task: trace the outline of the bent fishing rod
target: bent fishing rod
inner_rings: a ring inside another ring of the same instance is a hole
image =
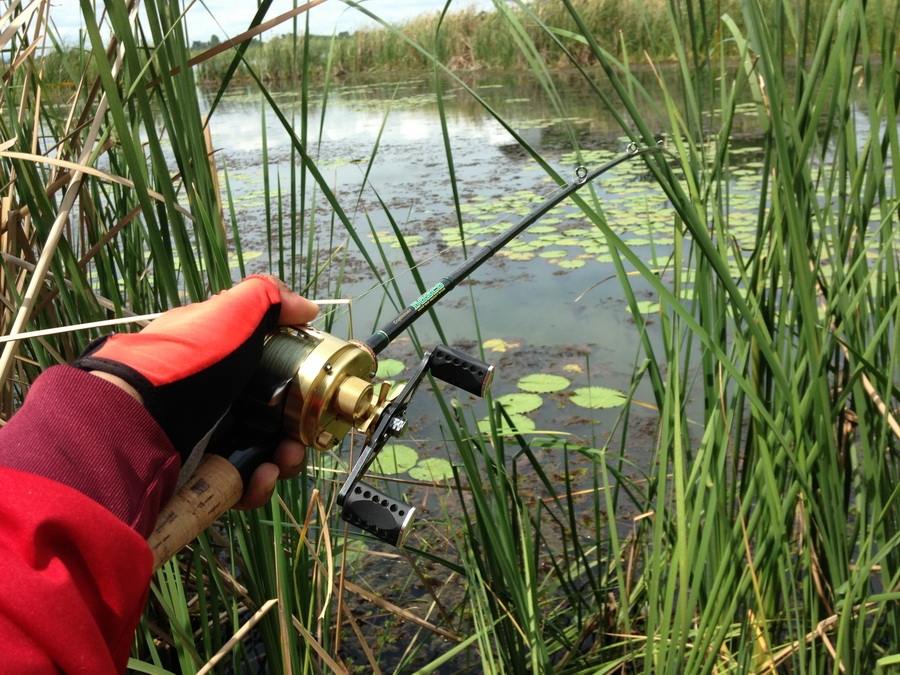
[[[387,396],[392,387],[386,382],[375,383],[378,354],[437,302],[517,236],[575,192],[618,165],[646,153],[660,150],[656,147],[640,148],[632,142],[626,152],[590,172],[579,165],[574,180],[560,187],[513,226],[489,242],[485,248],[425,291],[401,312],[363,341],[345,340],[308,326],[281,328],[267,336],[260,364],[250,383],[213,433],[208,450],[196,470],[160,513],[148,542],[154,555],[154,568],[159,567],[239,501],[249,477],[262,462],[269,461],[279,439],[286,436],[322,452],[337,447],[352,429],[364,435],[365,444],[339,490],[336,499],[343,520],[394,546],[402,546],[416,509],[367,484],[362,479],[386,443],[405,429],[408,403],[427,374],[481,398],[488,390],[494,371],[493,366],[447,345],[438,345],[425,354],[404,386],[394,397]]]

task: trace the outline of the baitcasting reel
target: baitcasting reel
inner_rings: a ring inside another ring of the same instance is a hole
[[[243,394],[216,429],[209,442],[209,453],[199,468],[161,513],[149,542],[158,566],[190,541],[222,513],[236,503],[254,470],[270,457],[279,439],[285,435],[322,452],[338,445],[352,429],[365,435],[366,443],[336,497],[344,520],[393,545],[401,546],[416,509],[360,481],[388,440],[402,432],[406,425],[405,410],[426,373],[480,397],[490,385],[494,367],[448,346],[439,346],[425,355],[405,385],[393,399],[388,399],[389,383],[373,383],[377,361],[372,349],[362,342],[347,341],[307,326],[281,329],[267,336],[259,369]]]
[[[373,385],[377,362],[372,350],[363,343],[346,341],[308,327],[282,329],[267,338],[260,369],[246,393],[238,403],[235,418],[238,428],[248,429],[252,437],[287,435],[316,450],[327,450],[339,444],[351,429],[365,434],[366,443],[337,496],[343,519],[393,545],[400,546],[415,510],[360,481],[388,440],[402,432],[406,425],[405,410],[426,373],[475,395],[482,396],[490,385],[494,368],[456,349],[440,345],[425,355],[403,388],[392,400],[388,399],[389,383]],[[229,461],[247,478],[263,459],[241,448],[233,450],[226,449]]]

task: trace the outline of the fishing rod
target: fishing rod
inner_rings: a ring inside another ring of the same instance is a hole
[[[658,151],[660,146],[641,148],[632,142],[624,153],[591,171],[579,165],[574,180],[557,189],[521,220],[487,244],[483,250],[429,288],[392,319],[363,341],[345,340],[308,326],[281,328],[267,336],[260,364],[247,388],[215,430],[200,465],[161,512],[149,540],[156,569],[238,502],[252,473],[263,462],[269,460],[279,439],[285,435],[311,448],[324,451],[337,447],[352,429],[363,434],[366,442],[336,496],[343,520],[394,546],[402,546],[416,509],[361,481],[387,442],[405,429],[407,405],[427,374],[481,398],[488,391],[494,372],[493,366],[449,346],[439,345],[426,352],[403,388],[393,397],[387,396],[392,387],[386,382],[375,383],[378,354],[437,302],[519,234],[572,194],[619,164],[649,152]]]

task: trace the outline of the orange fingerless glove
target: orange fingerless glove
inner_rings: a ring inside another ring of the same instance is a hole
[[[211,432],[247,384],[258,365],[263,349],[265,335],[277,326],[280,309],[280,291],[274,279],[263,276],[251,276],[238,285],[205,301],[170,310],[138,333],[107,336],[96,341],[72,364],[84,371],[102,371],[120,377],[140,393],[146,407],[184,459],[197,447],[205,445]]]

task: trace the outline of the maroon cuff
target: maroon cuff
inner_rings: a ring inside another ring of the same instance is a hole
[[[112,383],[73,367],[62,365],[49,368],[35,380],[22,407],[0,431],[0,465],[39,475],[74,488],[96,501],[145,537],[151,532],[159,510],[172,494],[180,467],[180,458],[165,434],[144,407],[127,393]]]

